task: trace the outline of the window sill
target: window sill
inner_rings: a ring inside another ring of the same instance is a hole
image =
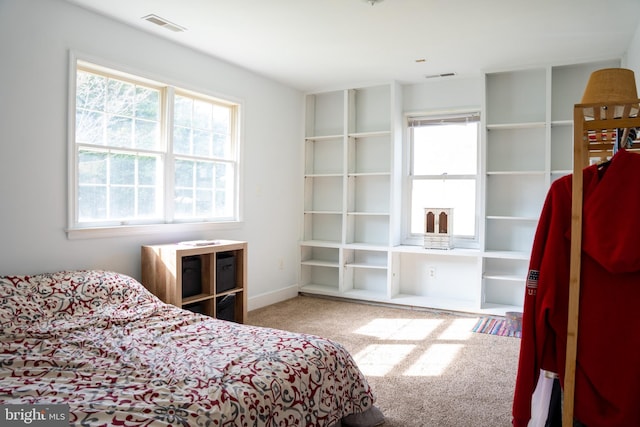
[[[240,228],[242,222],[238,221],[229,221],[227,222],[210,222],[188,223],[159,224],[141,225],[117,226],[78,228],[72,228],[66,229],[67,237],[70,240],[118,237],[128,236],[165,233],[180,233],[235,229]]]

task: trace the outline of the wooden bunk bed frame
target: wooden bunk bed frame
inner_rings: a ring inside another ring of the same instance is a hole
[[[618,132],[623,131],[621,141],[626,141],[631,128],[640,128],[640,118],[638,114],[639,98],[625,101],[578,104],[574,105],[574,152],[572,186],[572,204],[569,293],[567,341],[562,418],[562,427],[572,427],[575,395],[575,377],[578,335],[581,259],[582,250],[583,181],[582,170],[594,162],[607,161],[617,152]],[[640,152],[640,148],[632,147],[626,150]]]

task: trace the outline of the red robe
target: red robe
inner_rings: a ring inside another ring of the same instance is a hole
[[[581,263],[580,311],[575,384],[574,418],[590,427],[619,427],[640,426],[640,155],[620,150],[605,168],[594,165],[584,168],[583,249]],[[513,405],[513,426],[526,427],[531,415],[531,398],[541,369],[558,373],[563,388],[566,350],[570,244],[572,176],[565,176],[551,184],[540,218],[534,240],[526,286],[520,356]]]

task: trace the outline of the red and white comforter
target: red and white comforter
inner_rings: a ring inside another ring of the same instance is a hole
[[[163,303],[132,278],[117,273],[98,271],[75,271],[31,276],[0,276],[0,404],[69,404],[71,425],[111,425],[134,426],[174,425],[247,426],[335,426],[346,416],[364,412],[373,406],[374,398],[367,382],[350,355],[341,345],[320,337],[227,322],[191,313]]]

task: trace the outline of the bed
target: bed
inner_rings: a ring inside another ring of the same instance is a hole
[[[190,312],[162,302],[131,277],[114,272],[90,270],[60,272],[28,276],[0,276],[0,405],[68,404],[70,425],[182,426],[375,426],[384,422],[367,381],[346,349],[336,342],[315,336],[229,322]]]

